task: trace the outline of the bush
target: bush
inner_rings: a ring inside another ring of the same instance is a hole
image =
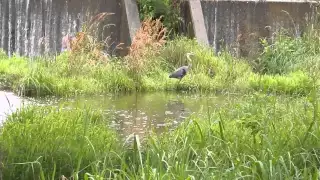
[[[175,34],[179,32],[180,22],[181,24],[180,9],[180,5],[181,1],[179,0],[138,0],[138,4],[140,19],[143,21],[149,18],[156,19],[158,19],[162,17],[162,21],[164,25],[171,33],[172,30],[172,34]]]
[[[277,35],[273,43],[268,43],[266,39],[262,40],[262,44],[264,48],[262,53],[260,57],[258,57],[256,61],[251,62],[255,71],[260,73],[267,74],[279,74],[281,75],[292,72],[300,68],[300,69],[304,67],[304,63],[307,59],[316,55],[320,53],[320,39],[318,38],[319,30],[311,28],[312,29],[308,29],[302,37],[296,37],[290,36],[282,31]]]

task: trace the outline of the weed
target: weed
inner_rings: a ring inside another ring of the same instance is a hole
[[[126,63],[128,68],[131,72],[139,74],[146,70],[150,69],[153,65],[152,58],[160,54],[160,48],[165,44],[166,40],[166,34],[167,32],[160,20],[161,19],[153,20],[150,18],[143,21],[141,27],[137,32],[134,38],[129,50],[129,54],[126,58]]]
[[[316,46],[318,41],[310,42],[312,35],[317,35],[317,31],[311,32],[300,39],[295,39],[285,36],[279,36],[277,40],[273,45],[265,44],[264,52],[258,59],[258,64],[244,59],[236,59],[226,52],[222,52],[218,55],[214,54],[212,48],[198,44],[196,40],[178,36],[175,40],[167,40],[167,31],[159,19],[154,20],[150,18],[145,20],[133,40],[128,56],[122,58],[110,57],[106,61],[99,55],[93,55],[94,52],[101,52],[102,44],[94,39],[87,30],[79,33],[75,42],[72,47],[72,51],[63,53],[56,57],[54,61],[43,61],[41,58],[33,61],[19,56],[13,56],[10,60],[7,56],[0,60],[0,70],[1,88],[10,89],[25,95],[34,96],[55,95],[64,96],[84,93],[88,94],[110,92],[153,91],[191,91],[196,92],[235,91],[259,91],[306,95],[310,93],[311,79],[319,76],[317,72],[319,68],[319,53]],[[191,69],[178,85],[177,80],[168,78],[169,73],[181,66],[188,65],[185,57],[186,52],[194,52]],[[97,16],[98,21],[109,14],[102,14]],[[215,76],[210,76],[209,69],[214,71]]]
[[[108,159],[108,163],[112,164],[112,155],[111,150],[116,150],[117,144],[115,132],[107,128],[105,118],[100,112],[87,109],[69,110],[55,107],[49,108],[45,107],[41,108],[30,107],[10,115],[0,133],[0,142],[1,150],[4,155],[2,159],[3,167],[1,173],[4,179],[38,179],[43,173],[47,178],[51,177],[55,179],[62,175],[69,177],[73,176],[84,175],[83,171],[91,171],[95,163]]]
[[[138,2],[138,6],[140,14],[140,19],[143,21],[150,18],[155,19],[163,18],[161,19],[165,27],[171,32],[170,35],[175,34],[179,32],[179,26],[181,21],[180,12],[180,5],[181,1],[179,0],[139,0]]]
[[[70,67],[77,69],[81,68],[84,64],[88,63],[90,65],[94,65],[99,62],[106,62],[108,59],[102,53],[106,44],[98,40],[96,34],[96,27],[108,17],[106,16],[110,16],[112,14],[106,13],[100,13],[95,16],[86,24],[84,26],[82,31],[77,33],[76,37],[72,40],[71,45],[71,50],[69,58]]]
[[[164,133],[159,136],[152,134],[146,137],[146,141],[142,145],[139,136],[133,136],[133,141],[128,148],[120,148],[116,137],[106,126],[109,117],[103,115],[98,111],[76,109],[71,111],[64,108],[50,108],[36,107],[25,109],[11,115],[1,130],[0,139],[0,147],[5,156],[3,156],[3,168],[1,174],[6,179],[18,178],[33,179],[42,176],[46,179],[50,177],[61,177],[81,179],[89,178],[138,179],[160,178],[171,179],[185,179],[189,178],[200,179],[230,179],[250,177],[257,179],[302,178],[317,177],[317,168],[320,163],[318,159],[319,131],[314,124],[318,122],[318,107],[315,102],[317,95],[306,97],[295,97],[268,95],[257,93],[252,93],[247,95],[239,96],[236,101],[229,99],[224,105],[207,111],[208,117],[193,115],[173,131]]]
[[[320,41],[318,37],[319,31],[320,30],[316,29],[312,28],[308,28],[302,37],[296,37],[290,36],[286,33],[284,31],[280,31],[276,36],[276,38],[273,43],[268,43],[267,39],[263,39],[261,43],[263,45],[264,49],[261,56],[256,59],[258,60],[250,62],[253,66],[255,71],[260,73],[275,74],[280,74],[280,75],[292,72],[298,68],[304,67],[303,63],[305,63],[305,60],[315,56],[319,54],[319,47]]]
[[[110,92],[129,92],[137,90],[142,91],[196,91],[201,92],[228,91],[250,91],[252,90],[292,94],[298,94],[305,95],[310,92],[310,82],[313,72],[317,72],[315,63],[318,60],[317,55],[301,65],[297,64],[295,68],[291,73],[283,75],[262,75],[253,72],[249,64],[246,60],[233,58],[232,56],[225,52],[218,56],[214,56],[212,50],[184,37],[180,37],[172,41],[167,41],[165,45],[136,46],[132,46],[132,54],[122,59],[112,57],[107,64],[86,65],[80,66],[78,70],[76,67],[70,69],[68,61],[70,51],[57,56],[55,61],[43,61],[40,59],[32,62],[25,58],[14,56],[10,59],[7,58],[0,60],[0,68],[1,88],[10,89],[23,95],[34,96],[55,95],[62,96],[66,96],[74,94],[86,94]],[[195,55],[192,62],[192,67],[190,71],[179,84],[173,79],[168,79],[168,74],[180,66],[187,65],[185,53],[194,51]],[[209,68],[213,69],[215,73],[215,77],[211,77],[208,72]]]

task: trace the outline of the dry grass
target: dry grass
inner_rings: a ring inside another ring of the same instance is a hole
[[[73,68],[80,69],[84,65],[88,65],[92,66],[97,64],[106,63],[109,61],[109,57],[103,52],[104,49],[109,47],[109,43],[110,37],[103,41],[98,40],[98,35],[97,31],[99,28],[98,26],[110,15],[113,13],[100,13],[95,16],[87,23],[84,26],[83,30],[77,33],[76,37],[72,40],[71,45],[71,50],[69,58],[69,68]],[[148,59],[153,56],[159,54],[161,46],[162,48],[166,42],[167,30],[161,22],[161,18],[154,20],[152,18],[148,18],[142,22],[142,24],[140,28],[133,39],[131,46],[129,48],[129,53],[124,59],[128,70],[131,72],[137,73],[141,72],[150,65]],[[115,48],[120,49],[122,44],[120,44]]]
[[[107,36],[106,40],[102,41],[98,39],[98,32],[97,34],[98,26],[108,17],[114,13],[100,13],[95,16],[87,23],[84,26],[83,30],[80,32],[78,32],[75,38],[71,44],[71,53],[69,59],[69,63],[71,67],[75,67],[86,64],[92,65],[96,65],[98,63],[106,63],[109,61],[109,57],[104,53],[103,54],[104,49],[109,47],[109,42],[111,38]]]
[[[167,33],[167,29],[164,26],[161,21],[161,18],[154,20],[151,19],[153,18],[148,18],[142,22],[142,24],[139,30],[137,31],[135,36],[129,49],[129,53],[127,57],[126,58],[126,63],[129,70],[136,73],[139,72],[143,71],[143,68],[147,65],[149,56],[150,57],[159,54],[161,46],[162,48],[166,42]]]
[[[69,59],[70,65],[74,66],[75,65],[79,63],[79,60],[83,60],[83,62],[80,62],[80,64],[86,63],[91,64],[95,64],[99,62],[107,62],[108,58],[103,54],[103,43],[102,43],[98,41],[92,36],[89,33],[85,32],[78,32],[74,40],[72,42],[71,50],[71,54]],[[84,57],[85,59],[81,58],[79,59],[79,57]],[[87,56],[82,56],[85,55]]]

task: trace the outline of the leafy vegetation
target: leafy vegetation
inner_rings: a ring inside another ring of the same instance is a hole
[[[238,96],[237,101],[227,99],[225,105],[211,109],[204,109],[207,115],[206,117],[193,115],[174,131],[165,133],[160,136],[151,133],[144,141],[140,142],[139,136],[135,136],[132,143],[121,143],[113,131],[107,128],[108,116],[103,115],[97,110],[84,109],[86,110],[49,107],[30,107],[13,114],[5,123],[0,132],[0,142],[2,167],[0,172],[4,179],[56,179],[62,176],[72,179],[104,179],[108,178],[117,179],[208,179],[232,179],[241,178],[264,179],[279,179],[283,178],[296,179],[307,178],[317,179],[319,175],[318,169],[319,161],[318,152],[320,131],[317,125],[319,118],[319,108],[317,104],[318,99],[316,93],[307,97],[299,97],[295,98],[286,96],[265,95],[260,93],[254,93],[249,95]]]
[[[57,95],[62,96],[84,93],[147,91],[242,91],[236,103],[230,100],[223,106],[212,109],[208,108],[206,118],[194,115],[173,131],[167,132],[160,136],[152,134],[142,143],[137,135],[132,143],[123,145],[116,133],[107,126],[111,119],[98,110],[84,109],[69,109],[61,107],[29,107],[12,114],[4,124],[0,131],[0,177],[7,179],[111,179],[236,179],[240,178],[265,179],[319,179],[319,142],[320,132],[318,127],[319,119],[318,93],[319,85],[319,44],[318,31],[312,28],[300,39],[280,34],[275,42],[270,44],[263,40],[264,52],[255,60],[237,59],[225,52],[215,55],[210,48],[199,45],[196,41],[181,37],[171,40],[167,39],[167,28],[158,20],[147,18],[133,40],[128,56],[121,58],[106,56],[101,53],[102,46],[89,29],[78,33],[71,50],[47,61],[41,58],[33,60],[15,55],[10,59],[1,52],[0,57],[0,86],[29,96]],[[195,53],[191,71],[178,85],[177,80],[168,78],[168,74],[177,67],[186,64],[185,54],[191,51]],[[216,76],[210,77],[208,73],[209,67],[214,70]],[[96,19],[104,18],[103,14]]]
[[[169,31],[176,35],[179,30],[180,23],[181,21],[180,12],[180,8],[181,0],[138,0],[138,5],[140,18],[142,21],[149,18],[156,19],[163,18],[162,21],[165,27],[169,29]]]
[[[33,96],[55,95],[64,96],[83,93],[88,94],[110,92],[155,91],[195,91],[199,92],[226,91],[259,91],[305,95],[310,92],[312,78],[319,76],[313,73],[319,69],[319,54],[317,48],[317,41],[310,42],[306,39],[315,39],[310,37],[298,40],[287,37],[282,37],[273,45],[266,45],[263,54],[258,58],[259,63],[242,59],[236,59],[226,52],[223,52],[219,55],[215,55],[210,47],[199,45],[195,40],[179,37],[173,40],[167,40],[167,30],[160,21],[149,18],[144,21],[141,28],[137,33],[130,47],[128,56],[122,58],[106,56],[100,53],[102,45],[93,36],[89,31],[80,32],[77,36],[71,51],[59,55],[53,60],[36,59],[32,61],[24,57],[14,56],[10,59],[6,56],[0,55],[0,87],[12,90],[22,95]],[[178,67],[187,64],[185,53],[194,52],[191,72],[179,83],[174,79],[169,79],[168,75]],[[307,36],[317,36],[316,30],[312,30]],[[210,68],[216,73],[212,78],[208,72]],[[283,55],[285,62],[281,59]],[[298,51],[293,51],[295,47]]]
[[[199,46],[194,40],[189,40],[185,38],[182,38],[170,41],[155,54],[148,53],[142,56],[132,57],[125,59],[112,59],[108,63],[93,65],[84,64],[83,66],[76,68],[69,68],[68,58],[70,54],[66,53],[58,56],[55,61],[48,62],[40,60],[30,61],[28,59],[16,56],[10,59],[6,58],[0,60],[0,76],[2,80],[1,87],[13,90],[21,95],[34,96],[53,95],[64,96],[83,93],[123,92],[140,91],[179,91],[183,90],[194,91],[222,91],[229,90],[241,91],[262,90],[286,93],[308,93],[311,83],[311,79],[307,72],[302,70],[283,75],[262,75],[253,73],[249,64],[242,60],[237,60],[225,53],[218,57],[214,56],[212,52],[207,48]],[[177,67],[186,64],[185,52],[195,51],[195,56],[191,73],[189,74],[178,84],[176,79],[169,79],[167,75]],[[211,78],[208,73],[208,67],[212,67],[216,74],[214,78]]]
[[[1,131],[0,139],[1,143],[1,160],[2,164],[1,171],[2,178],[7,179],[48,179],[63,175],[68,177],[73,176],[83,175],[83,168],[88,168],[94,172],[95,166],[98,161],[104,158],[107,163],[105,166],[112,165],[113,157],[111,151],[116,150],[118,146],[117,137],[115,133],[106,126],[105,118],[101,112],[88,109],[80,109],[69,111],[57,108],[31,108],[33,107],[19,111],[6,120],[5,126]]]
[[[319,34],[319,29],[311,27],[311,29],[308,29],[302,37],[298,37],[290,36],[284,31],[280,31],[275,38],[274,43],[269,43],[265,38],[261,42],[264,48],[262,54],[256,61],[250,62],[256,72],[264,74],[277,74],[281,75],[289,73],[301,69],[308,70],[305,68],[311,68],[311,63],[319,63],[313,60],[317,60],[320,52],[320,39],[318,38]],[[304,65],[307,62],[308,66]]]

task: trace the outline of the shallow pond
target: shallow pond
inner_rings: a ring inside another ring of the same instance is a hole
[[[0,126],[2,123],[10,113],[15,111],[17,109],[21,107],[25,104],[28,104],[29,101],[26,99],[21,98],[15,95],[14,93],[10,92],[0,91]]]
[[[140,94],[136,93],[134,94],[102,95],[88,96],[81,96],[66,98],[59,98],[33,99],[38,104],[56,106],[63,105],[70,108],[77,107],[85,107],[85,106],[102,110],[111,117],[110,126],[116,129],[120,134],[120,135],[125,137],[133,133],[138,134],[143,137],[145,133],[152,129],[158,133],[176,126],[193,113],[197,113],[197,116],[205,115],[207,108],[213,109],[228,103],[235,98],[230,98],[231,95],[210,95],[188,94],[166,93],[146,93]],[[0,115],[10,111],[6,110],[8,105],[8,100],[11,104],[13,110],[20,107],[22,103],[30,102],[30,99],[24,100],[16,96],[11,93],[7,93],[8,99],[3,95],[5,94],[3,91],[0,100],[1,106],[0,111]]]

